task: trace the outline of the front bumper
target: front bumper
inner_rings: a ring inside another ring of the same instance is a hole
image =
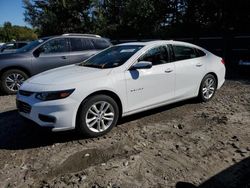
[[[76,116],[79,103],[73,99],[69,96],[68,98],[50,101],[41,101],[35,98],[34,94],[30,96],[25,96],[18,94],[17,95],[17,107],[19,111],[19,114],[33,121],[42,127],[51,127],[53,132],[54,131],[60,131],[73,129],[75,128]]]

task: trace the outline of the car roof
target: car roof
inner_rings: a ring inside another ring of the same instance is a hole
[[[161,41],[157,40],[155,41],[141,42],[129,42],[118,44],[118,46],[129,45],[143,45],[144,46],[154,44],[158,44],[159,42],[159,44],[163,42],[168,42],[166,41]]]
[[[158,45],[166,43],[179,45],[183,45],[197,48],[205,50],[205,49],[202,48],[198,46],[191,43],[184,42],[180,41],[168,40],[154,40],[156,41],[140,42],[130,42],[118,44],[117,46],[130,45],[134,45],[149,46],[155,45],[160,44]]]
[[[99,39],[103,40],[103,39],[108,41],[108,39],[103,37],[99,35],[92,34],[88,34],[72,33],[68,33],[60,35],[56,35],[45,37],[42,38],[49,38],[47,39],[54,38],[66,38],[64,37],[69,38],[84,38],[95,39]]]
[[[117,45],[141,45],[145,46],[158,44],[167,43],[171,43],[174,41],[172,40],[153,40],[155,41],[140,42],[130,42],[119,44]]]

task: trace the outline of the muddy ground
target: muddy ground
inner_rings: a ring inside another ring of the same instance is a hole
[[[203,187],[216,187],[220,188],[227,187],[250,187],[250,81],[226,81],[225,85],[216,94],[212,101],[205,103],[198,103],[194,100],[189,100],[124,118],[108,135],[98,138],[91,139],[81,138],[73,132],[52,133],[20,118],[15,108],[15,96],[0,96],[0,187],[107,187],[111,188],[154,187],[161,187],[186,188],[194,186]]]

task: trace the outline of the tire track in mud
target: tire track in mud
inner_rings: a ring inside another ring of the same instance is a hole
[[[139,151],[133,149],[133,147],[134,143],[127,139],[123,139],[123,140],[115,144],[105,148],[96,148],[83,150],[75,153],[71,155],[66,159],[59,165],[53,168],[43,179],[43,181],[46,180],[50,180],[54,178],[54,177],[61,176],[65,174],[76,173],[84,170],[93,166],[96,166],[104,164],[108,162],[109,160],[114,159],[118,159],[127,158],[133,155],[140,153]]]

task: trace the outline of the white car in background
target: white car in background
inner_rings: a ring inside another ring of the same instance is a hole
[[[125,116],[179,101],[195,97],[199,97],[201,101],[209,101],[214,95],[216,90],[222,86],[225,80],[225,68],[223,59],[216,56],[202,48],[188,43],[173,41],[153,41],[151,42],[141,42],[120,44],[109,48],[88,59],[82,63],[59,68],[47,71],[37,75],[27,80],[21,87],[17,95],[17,106],[21,115],[32,120],[41,126],[51,127],[53,131],[60,131],[64,130],[75,129],[88,136],[94,137],[102,135],[109,131],[116,125],[119,118]]]

